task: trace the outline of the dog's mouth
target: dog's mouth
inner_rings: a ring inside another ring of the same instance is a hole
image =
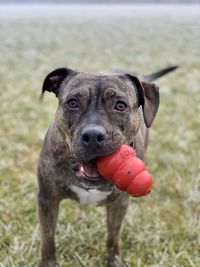
[[[76,178],[80,183],[90,187],[98,187],[105,184],[109,183],[99,172],[97,168],[97,164],[96,159],[91,159],[93,160],[83,162],[79,162],[75,160],[71,160],[71,167],[74,173]]]
[[[87,189],[92,188],[106,188],[110,189],[113,187],[113,183],[109,180],[102,176],[98,170],[97,165],[97,159],[96,157],[89,160],[85,161],[78,160],[74,158],[71,158],[70,165],[71,163],[71,168],[77,181],[85,188]],[[129,143],[131,144],[129,145],[133,147],[133,143]],[[108,155],[108,152],[107,154],[104,155]]]
[[[77,162],[77,161],[72,164],[73,168],[72,169],[74,170],[77,177],[81,177],[83,176],[88,179],[94,181],[92,180],[97,180],[101,178],[103,178],[100,174],[97,168],[96,160],[95,159],[85,162]]]

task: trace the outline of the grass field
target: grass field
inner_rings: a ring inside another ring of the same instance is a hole
[[[46,94],[43,103],[38,100],[43,80],[46,74],[57,67],[67,66],[81,70],[98,71],[116,68],[135,70],[146,74],[171,64],[180,64],[181,68],[174,73],[158,81],[161,94],[161,103],[158,115],[151,130],[150,144],[146,157],[150,171],[154,179],[154,189],[148,197],[139,199],[132,199],[127,216],[122,237],[122,254],[132,267],[200,267],[200,66],[200,8],[198,7],[188,8],[184,14],[181,8],[175,12],[151,13],[133,9],[132,16],[119,15],[113,16],[106,15],[102,17],[98,16],[72,16],[68,11],[43,17],[40,15],[22,18],[9,16],[0,18],[0,57],[1,61],[0,70],[0,208],[0,267],[36,267],[39,257],[39,231],[36,206],[37,185],[36,180],[36,169],[38,156],[46,130],[54,115],[57,102],[53,95]],[[57,254],[61,267],[104,267],[106,230],[105,223],[104,208],[83,207],[67,199],[61,203],[59,222],[57,230]]]

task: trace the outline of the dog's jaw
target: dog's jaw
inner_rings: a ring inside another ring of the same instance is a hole
[[[97,189],[101,190],[105,186],[110,188],[110,191],[113,186],[111,182],[104,178],[98,171],[96,164],[96,159],[94,159],[90,161],[84,162],[80,162],[73,159],[72,161],[71,159],[71,168],[75,177],[75,178],[81,186],[83,188],[87,190]]]
[[[75,178],[79,185],[71,185],[69,186],[70,190],[74,192],[78,198],[81,205],[98,205],[102,202],[104,201],[112,194],[113,190],[113,184],[103,177],[102,177],[98,171],[96,164],[96,159],[93,159],[93,160],[85,162],[79,162],[75,160],[71,160],[71,167],[73,171]]]

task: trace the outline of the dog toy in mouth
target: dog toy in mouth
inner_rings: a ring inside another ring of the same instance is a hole
[[[120,190],[125,191],[129,194],[134,197],[139,197],[144,196],[151,192],[152,186],[152,179],[151,175],[147,172],[146,167],[143,161],[136,157],[136,153],[131,146],[127,145],[128,144],[124,144],[111,154],[103,157],[98,158],[97,162],[97,166],[99,171],[102,176],[114,182]]]

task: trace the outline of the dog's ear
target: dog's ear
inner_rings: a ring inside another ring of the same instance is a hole
[[[128,74],[127,75],[128,77],[135,86],[137,89],[138,94],[139,98],[139,105],[141,105],[143,110],[143,114],[145,123],[148,128],[150,127],[155,117],[158,110],[159,104],[159,88],[153,83],[148,82],[139,80],[138,77]]]
[[[60,86],[63,80],[69,75],[74,72],[73,70],[65,68],[58,68],[47,75],[43,83],[41,97],[42,98],[45,91],[53,92],[56,96],[57,97],[58,97]]]

